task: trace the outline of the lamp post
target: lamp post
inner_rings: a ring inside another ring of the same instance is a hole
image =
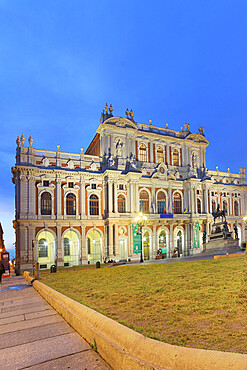
[[[141,241],[140,239],[141,244],[141,248],[140,263],[142,263],[144,262],[143,258],[142,241],[142,229],[143,227],[146,223],[148,218],[141,212],[140,212],[138,216],[134,219],[135,222],[138,227],[138,233],[141,237]]]

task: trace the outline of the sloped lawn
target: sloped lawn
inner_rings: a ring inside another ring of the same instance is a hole
[[[153,265],[114,267],[96,269],[90,268],[64,269],[52,274],[48,273],[41,273],[41,281],[60,292],[149,337],[172,344],[183,346],[243,353],[247,353],[247,313],[246,306],[240,298],[241,280],[243,276],[244,258],[237,258],[213,260]]]

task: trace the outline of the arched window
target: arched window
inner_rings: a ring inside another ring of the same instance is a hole
[[[157,149],[157,163],[162,163],[163,161],[163,148],[160,146],[158,146]]]
[[[52,201],[51,194],[48,192],[43,192],[41,196],[41,215],[51,215],[52,209]]]
[[[124,195],[120,194],[117,199],[118,205],[118,212],[121,213],[125,213],[126,211],[126,203]]]
[[[141,190],[140,197],[140,212],[143,212],[145,214],[149,213],[149,197],[148,193],[144,190],[142,192]]]
[[[182,212],[182,204],[181,195],[179,193],[175,193],[174,196],[174,205],[173,203],[174,209],[174,213],[177,214],[181,214]]]
[[[179,153],[177,149],[174,149],[173,152],[173,166],[179,166]]]
[[[158,214],[165,214],[166,212],[166,197],[164,193],[165,192],[160,191],[157,196],[157,200]]]
[[[139,147],[139,160],[145,162],[147,161],[147,150],[145,144],[141,144]]]
[[[64,256],[70,256],[70,243],[69,239],[65,237],[64,240]]]
[[[239,208],[238,201],[234,201],[234,214],[235,216],[239,216]]]
[[[223,203],[223,209],[227,211],[227,205],[228,205],[226,200],[224,200]]]
[[[215,200],[212,200],[212,212],[216,210],[216,204]]]
[[[198,197],[197,200],[197,213],[201,214],[201,201]]]
[[[73,193],[69,193],[66,198],[66,214],[69,215],[76,215],[76,197]]]
[[[90,211],[90,215],[99,215],[99,200],[97,196],[93,194],[93,195],[90,196],[89,202],[90,204],[89,203]]]
[[[46,239],[44,238],[43,238],[38,241],[38,256],[41,257],[48,257],[48,243]]]

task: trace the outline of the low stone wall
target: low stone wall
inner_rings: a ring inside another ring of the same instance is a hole
[[[214,256],[214,259],[231,258],[236,257],[244,257],[245,255],[245,253],[235,253],[237,254],[222,255],[218,255]]]
[[[242,370],[247,369],[247,355],[225,352],[188,348],[176,346],[161,342],[148,338],[81,304],[69,298],[49,287],[39,281],[34,281],[30,276],[28,271],[23,274],[29,283],[33,283],[34,287],[59,314],[90,344],[113,369],[120,370],[136,370],[140,369],[145,370],[157,369],[184,370]]]

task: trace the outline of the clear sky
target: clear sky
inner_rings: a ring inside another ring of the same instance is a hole
[[[81,147],[86,149],[94,135],[99,123],[100,114],[106,102],[112,103],[115,115],[123,116],[126,108],[133,109],[135,121],[146,123],[151,119],[153,124],[163,126],[168,123],[170,128],[179,130],[185,121],[190,123],[192,132],[197,132],[199,125],[204,126],[206,137],[210,143],[206,155],[206,165],[209,170],[219,166],[219,170],[226,171],[228,166],[232,172],[239,173],[239,167],[247,165],[247,67],[247,0],[241,0],[91,0],[0,0],[0,75],[1,79],[0,100],[0,175],[0,221],[4,227],[6,245],[9,250],[15,240],[11,222],[14,218],[14,186],[11,181],[11,168],[15,163],[16,136],[23,133],[27,140],[32,133],[34,148],[54,150],[59,143],[61,151],[79,152]]]

